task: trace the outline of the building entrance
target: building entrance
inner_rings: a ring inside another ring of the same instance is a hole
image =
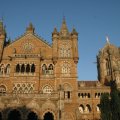
[[[38,120],[38,117],[36,113],[32,112],[30,112],[27,117],[27,120]]]
[[[21,120],[21,115],[19,111],[15,109],[11,111],[10,112],[8,115],[8,120]]]
[[[54,116],[51,112],[47,112],[46,114],[45,112],[44,119],[45,120],[54,120]]]

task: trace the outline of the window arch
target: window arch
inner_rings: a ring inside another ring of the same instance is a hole
[[[5,95],[6,93],[6,87],[4,85],[0,85],[0,95]]]
[[[81,104],[79,107],[79,109],[80,113],[84,113],[84,106]]]
[[[26,65],[22,64],[21,69],[21,73],[24,73],[25,71],[25,66]]]
[[[29,73],[30,71],[30,65],[28,63],[26,66],[26,72]]]
[[[100,112],[100,104],[97,104],[96,109],[97,112]]]
[[[4,74],[5,70],[4,72],[4,64],[1,64],[0,69],[0,73],[3,74]]]
[[[71,99],[72,88],[70,84],[65,83],[64,86],[64,98],[67,99]]]
[[[9,63],[6,67],[5,72],[6,74],[10,74],[10,65]]]
[[[50,85],[46,85],[43,89],[43,93],[50,93],[54,90],[53,89]]]
[[[91,108],[89,104],[87,104],[85,108],[85,112],[88,113],[92,112],[91,111]]]
[[[47,68],[46,64],[43,64],[42,67],[42,74],[45,75],[47,74]]]
[[[53,74],[53,65],[51,63],[48,68],[48,70],[49,74]]]
[[[16,66],[16,72],[19,73],[20,71],[20,65],[18,63]]]
[[[34,73],[35,71],[35,65],[33,63],[31,67],[31,72]]]

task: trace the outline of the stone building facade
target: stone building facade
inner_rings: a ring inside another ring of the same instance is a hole
[[[12,42],[6,41],[6,32],[2,21],[0,21],[0,120],[100,120],[100,112],[99,108],[100,98],[101,94],[110,92],[109,82],[112,78],[117,81],[118,87],[120,86],[120,48],[117,47],[111,44],[107,41],[106,45],[100,50],[97,57],[98,77],[98,81],[83,81],[77,80],[77,64],[79,59],[78,52],[78,34],[74,27],[72,31],[73,32],[69,32],[65,20],[63,20],[61,28],[59,32],[55,28],[52,34],[52,43],[51,45],[46,42],[42,38],[35,34],[35,29],[31,23],[29,25],[26,29],[25,33],[20,37]]]

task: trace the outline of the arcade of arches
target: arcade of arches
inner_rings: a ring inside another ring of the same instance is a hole
[[[36,115],[38,114],[32,111],[29,111],[26,107],[26,111],[25,109],[23,110],[13,109],[9,110],[8,114],[6,115],[8,116],[3,116],[5,115],[1,113],[3,112],[4,114],[5,111],[0,112],[0,120],[5,120],[3,119],[12,120],[41,120],[39,119],[43,120],[41,119],[46,120],[54,120],[54,116],[52,112],[48,112],[47,110],[46,114],[45,112],[42,119],[39,115]]]

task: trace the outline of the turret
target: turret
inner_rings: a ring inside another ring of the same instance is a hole
[[[72,41],[73,45],[72,43],[73,47],[73,58],[75,63],[78,63],[79,56],[78,55],[78,34],[75,29],[74,27],[71,33]]]
[[[57,51],[58,47],[58,36],[59,38],[58,34],[60,33],[58,33],[56,28],[54,28],[54,30],[52,34],[53,46],[53,53],[52,51],[53,55],[53,62],[56,63],[58,58],[58,49]]]
[[[4,45],[6,38],[6,33],[4,25],[3,27],[3,23],[4,22],[0,21],[0,62],[2,58],[3,48],[4,50]]]

